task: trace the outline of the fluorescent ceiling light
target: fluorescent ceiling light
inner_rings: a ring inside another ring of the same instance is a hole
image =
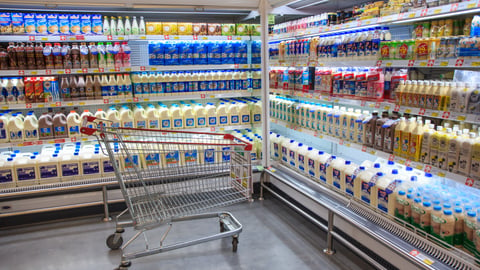
[[[434,19],[446,18],[447,17],[456,16],[466,14],[476,13],[480,12],[480,8],[476,8],[476,9],[463,10],[463,11],[450,12],[442,14],[426,16],[415,18],[390,22],[389,24],[400,24],[414,22],[427,20]]]
[[[298,9],[302,9],[307,7],[314,6],[319,4],[323,4],[329,2],[329,0],[322,0],[317,2],[311,3],[300,7],[294,8],[298,10]]]

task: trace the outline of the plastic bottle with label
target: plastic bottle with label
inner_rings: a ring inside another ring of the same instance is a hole
[[[119,111],[113,106],[112,106],[107,110],[106,115],[106,119],[107,119],[112,122],[109,125],[112,127],[117,128],[121,126],[121,121]]]
[[[201,128],[207,127],[208,126],[208,122],[207,121],[208,115],[206,109],[201,103],[198,103],[194,105],[193,110],[194,111],[196,127]]]
[[[134,125],[135,128],[143,129],[147,128],[147,125],[148,119],[146,115],[145,109],[139,104],[136,104],[133,111]]]
[[[22,156],[16,157],[14,161],[11,157],[10,159],[14,166],[14,174],[17,181],[17,186],[23,186],[34,185],[38,184],[39,174],[36,159],[37,157],[33,155],[29,156],[23,155]]]
[[[403,129],[401,133],[400,148],[400,156],[406,158],[408,158],[409,154],[410,141],[411,137],[411,133],[412,133],[416,126],[415,118],[410,118],[406,124],[405,128]]]
[[[360,172],[357,176],[355,180],[359,184],[355,184],[354,196],[359,199],[360,199],[366,203],[370,204],[371,200],[371,190],[370,181],[377,173],[380,168],[380,164],[375,164],[374,167],[365,170]]]
[[[308,171],[308,159],[309,151],[310,151],[314,149],[310,147],[311,149],[309,150],[309,147],[305,145],[301,143],[298,143],[297,157],[297,161],[296,168],[298,170],[302,173],[307,173]]]
[[[53,123],[53,119],[51,115],[45,112],[42,115],[39,119],[39,138],[43,140],[44,139],[53,139],[54,137]],[[1,117],[0,115],[0,119],[1,121]]]
[[[75,111],[72,110],[67,117],[67,121],[68,137],[72,138],[73,137],[77,137],[81,136],[80,132],[81,124],[82,126],[82,121],[79,114]]]
[[[468,176],[470,175],[471,163],[472,159],[472,147],[474,144],[476,135],[472,132],[468,133],[468,130],[464,130],[464,138],[461,145],[459,158],[458,173]]]
[[[80,161],[79,156],[79,152],[74,152],[72,153],[66,153],[61,156],[59,160],[60,177],[62,178],[62,182],[65,181],[72,181],[70,180],[80,179],[81,173]]]
[[[428,128],[424,127],[424,131],[421,145],[420,156],[420,162],[427,164],[430,164],[431,157],[430,152],[431,147],[432,137],[435,132],[433,124],[429,124]]]
[[[24,123],[24,127],[25,141],[35,141],[39,139],[39,134],[38,130],[39,126],[38,120],[33,112],[28,112],[26,117],[25,118]]]
[[[56,138],[67,138],[68,136],[67,118],[66,117],[62,112],[57,112],[53,118],[54,136]]]
[[[9,141],[12,142],[20,142],[24,141],[24,123],[21,117],[16,116],[15,114],[13,118],[12,116],[8,121],[7,128],[9,136]]]
[[[395,208],[396,200],[395,196],[397,192],[397,188],[398,188],[401,182],[401,177],[398,172],[399,171],[395,169],[391,171],[390,175],[388,175],[379,179],[373,188],[373,195],[375,198],[374,207],[391,215],[395,215]]]
[[[58,182],[59,180],[60,173],[58,165],[59,165],[58,160],[58,156],[57,154],[49,155],[42,155],[44,154],[40,155],[37,161],[38,170],[39,174],[39,180],[40,184],[44,184]]]
[[[134,119],[132,111],[125,105],[120,108],[119,113],[121,121],[121,127],[130,128],[134,128]]]
[[[365,142],[364,144],[369,147],[373,147],[375,140],[375,135],[376,121],[378,117],[378,112],[373,112],[371,117],[363,121],[365,133]]]
[[[179,104],[172,104],[170,108],[170,114],[172,118],[173,126],[174,129],[180,129],[184,128],[184,125],[183,112],[179,106],[177,105]]]
[[[152,104],[148,104],[146,109],[145,111],[145,115],[147,119],[147,128],[152,129],[160,129],[159,114],[158,110]]]

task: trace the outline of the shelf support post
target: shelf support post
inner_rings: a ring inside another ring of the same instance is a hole
[[[327,241],[327,248],[322,251],[327,255],[333,255],[335,252],[333,248],[333,236],[332,234],[334,226],[334,212],[330,210],[328,212],[328,222]]]
[[[104,212],[104,216],[103,221],[106,222],[110,221],[111,219],[110,214],[109,216],[108,198],[107,186],[105,185],[103,186],[102,187],[102,194],[103,200]]]
[[[262,137],[264,142],[262,145],[262,151],[263,155],[262,161],[262,165],[266,168],[270,166],[270,148],[269,133],[270,129],[269,94],[269,78],[268,73],[269,69],[268,38],[268,15],[270,11],[270,5],[268,0],[261,0],[260,3],[259,9],[261,25],[261,81],[262,81],[261,86],[262,114]]]

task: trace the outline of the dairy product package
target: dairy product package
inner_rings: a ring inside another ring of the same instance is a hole
[[[81,33],[85,35],[89,35],[92,34],[92,19],[91,21],[92,15],[86,14],[82,14],[80,17],[80,25]]]
[[[225,36],[232,36],[236,34],[236,29],[235,24],[222,24],[222,35]]]
[[[167,42],[163,44],[164,49],[165,65],[178,65],[179,63],[179,48],[176,43],[177,42]]]
[[[208,52],[208,47],[206,42],[195,42],[193,45],[193,60],[195,65],[204,65],[208,64],[208,60],[207,56]]]
[[[12,33],[15,34],[25,34],[25,28],[23,16],[23,13],[11,13],[12,25]]]
[[[236,35],[241,36],[246,36],[250,35],[250,25],[248,24],[237,24],[236,27]]]
[[[178,26],[176,22],[164,22],[163,24],[162,22],[163,34],[164,35],[177,35],[178,33]]]
[[[261,25],[259,24],[253,24],[251,25],[250,26],[250,31],[249,31],[251,36],[260,36],[261,34]]]
[[[208,23],[208,35],[213,36],[218,36],[222,34],[222,29],[221,24],[213,23]]]
[[[69,15],[67,14],[59,14],[58,17],[59,33],[65,35],[69,35],[70,33],[70,24]]]
[[[76,35],[80,35],[81,33],[81,26],[80,15],[78,14],[70,14],[69,16],[70,26],[70,30],[71,34]]]
[[[146,34],[149,35],[161,35],[163,34],[163,30],[162,23],[160,22],[147,22],[146,25]]]
[[[45,14],[37,14],[39,13],[35,14],[35,17],[36,31],[38,35],[46,35],[48,34],[47,27],[47,15]]]
[[[192,25],[192,29],[193,35],[206,35],[208,34],[207,25],[206,23],[193,23]]]
[[[11,13],[7,12],[1,12],[0,15],[0,34],[11,34],[13,33],[12,28],[12,20]]]
[[[59,27],[58,14],[47,14],[47,31],[49,35],[57,35],[59,32]]]
[[[103,30],[102,15],[100,14],[93,14],[95,15],[91,15],[91,29],[92,33],[97,35],[101,35],[103,34]]]
[[[24,13],[24,18],[23,16],[24,22],[25,32],[26,34],[35,35],[36,33],[36,29],[35,14],[33,13]]]
[[[177,27],[178,35],[191,35],[193,34],[192,23],[179,23],[181,22],[177,23]]]

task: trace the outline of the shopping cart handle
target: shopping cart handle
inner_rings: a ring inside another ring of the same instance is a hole
[[[82,120],[82,127],[80,128],[80,132],[87,135],[92,136],[97,130],[96,128],[92,128],[88,127],[88,122],[93,123],[93,122],[98,119],[94,116],[84,116]]]

